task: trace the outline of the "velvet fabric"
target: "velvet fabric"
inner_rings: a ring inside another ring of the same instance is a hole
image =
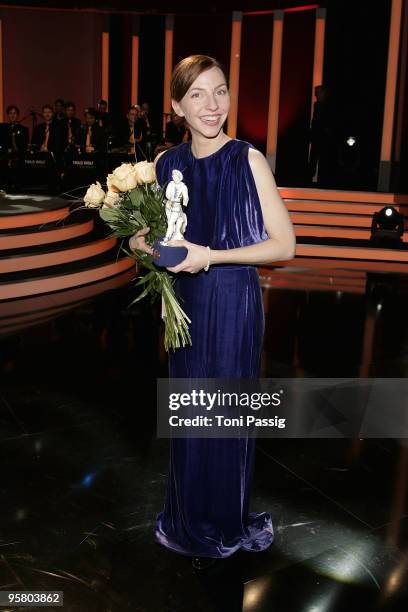
[[[227,557],[240,548],[249,551],[263,550],[271,544],[274,536],[270,513],[249,511],[250,492],[254,466],[255,439],[243,437],[214,439],[187,438],[171,440],[169,469],[164,510],[157,515],[155,537],[158,542],[179,553],[194,556]],[[264,323],[262,295],[256,266],[228,264],[211,266],[208,272],[202,271],[196,274],[179,273],[175,286],[183,308],[191,320],[190,329],[192,345],[169,353],[169,376],[180,378],[255,378],[259,376]],[[257,243],[268,237],[263,222],[260,204],[248,158],[249,143],[233,138],[211,155],[198,159],[193,156],[190,141],[166,151],[157,161],[156,171],[159,184],[163,185],[172,179],[172,169],[181,170],[189,194],[189,203],[185,210],[188,222],[184,236],[188,241],[216,249],[228,249]]]

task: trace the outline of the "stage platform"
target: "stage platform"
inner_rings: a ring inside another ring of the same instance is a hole
[[[392,206],[408,220],[408,194],[399,194],[371,192],[279,187],[279,192],[287,207],[295,230],[297,243],[295,259],[288,261],[278,262],[273,266],[263,266],[259,268],[262,284],[266,287],[274,287],[328,291],[338,290],[353,293],[365,293],[367,280],[374,273],[388,273],[405,274],[408,270],[408,234],[404,236],[399,248],[384,248],[374,247],[370,241],[372,215],[386,206]]]
[[[336,246],[335,242],[342,246],[353,248],[354,246],[371,248],[369,242],[372,218],[373,214],[380,211],[384,206],[392,206],[408,220],[408,195],[400,194],[310,189],[280,188],[280,193],[289,211],[300,243],[305,242],[304,237],[316,239],[315,245]],[[353,259],[366,257],[363,251],[348,252],[335,251],[333,256]],[[376,254],[375,259],[387,259],[389,254]],[[330,251],[325,250],[323,256],[330,256]],[[408,235],[404,235],[403,241],[408,243]],[[303,255],[303,249],[298,254]],[[308,255],[307,249],[304,255]]]
[[[47,320],[101,293],[126,284],[136,277],[134,261],[123,254],[117,241],[107,236],[96,212],[80,209],[82,202],[40,195],[17,195],[0,197],[0,334],[13,333],[20,328]],[[262,286],[267,287],[365,293],[371,274],[382,273],[406,274],[408,268],[408,233],[398,248],[374,248],[369,240],[372,215],[385,206],[393,206],[408,220],[408,194],[400,194],[280,187],[279,191],[287,207],[294,225],[297,240],[296,255],[294,259],[259,268]]]
[[[55,317],[101,293],[127,284],[137,276],[134,260],[124,255],[116,239],[107,236],[102,223],[98,222],[97,213],[79,209],[81,201],[37,195],[8,195],[0,198],[0,334],[11,334],[20,329],[40,323]]]

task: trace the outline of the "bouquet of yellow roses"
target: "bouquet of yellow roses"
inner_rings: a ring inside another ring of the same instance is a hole
[[[89,187],[84,197],[85,207],[99,210],[100,216],[112,230],[110,235],[119,238],[128,238],[146,226],[150,228],[146,241],[150,246],[158,239],[165,235],[167,223],[164,205],[165,188],[160,187],[157,182],[153,163],[145,161],[134,164],[124,163],[107,176],[107,192],[98,181]],[[149,271],[135,283],[143,288],[142,292],[131,304],[136,302],[147,296],[153,300],[158,297],[162,297],[165,327],[164,345],[166,350],[178,348],[192,343],[187,323],[191,322],[181,307],[174,292],[174,283],[175,277],[165,270],[155,266],[153,256],[141,250],[129,251],[122,247],[127,255],[133,258]]]

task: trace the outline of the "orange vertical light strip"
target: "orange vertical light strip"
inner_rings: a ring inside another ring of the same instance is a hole
[[[164,70],[164,81],[163,104],[163,135],[165,131],[165,127],[168,115],[171,111],[171,106],[170,83],[173,65],[173,46],[174,24],[174,15],[166,15],[165,28],[165,47]]]
[[[109,95],[109,32],[104,31],[102,34],[102,73],[101,96],[102,99],[108,101]]]
[[[406,2],[403,7],[403,11],[401,35],[401,45],[399,73],[398,94],[396,121],[394,153],[394,161],[399,164],[401,156],[401,151],[403,143],[404,123],[404,114],[405,108],[404,104],[406,96],[406,82],[408,58],[408,5]]]
[[[131,104],[133,105],[138,103],[138,97],[139,57],[139,35],[132,35],[132,68],[131,91]]]
[[[232,29],[231,38],[230,61],[229,82],[229,86],[231,102],[229,111],[227,133],[232,138],[236,138],[237,130],[238,106],[239,84],[240,62],[241,37],[242,25],[242,12],[237,11],[233,11],[232,16]]]
[[[388,53],[385,96],[382,134],[380,168],[378,187],[380,191],[388,191],[390,186],[391,176],[391,167],[393,132],[398,72],[399,53],[402,12],[402,0],[392,0]]]
[[[282,55],[282,48],[284,11],[276,11],[274,14],[273,29],[272,54],[268,114],[267,143],[266,157],[273,172],[275,171],[276,167],[277,144],[279,112],[280,87]]]
[[[4,121],[4,97],[3,66],[3,23],[0,19],[0,122]]]
[[[315,87],[323,83],[324,50],[326,17],[326,9],[317,9],[316,13],[315,26],[314,56],[312,92],[311,109],[311,119],[313,114],[314,95]]]

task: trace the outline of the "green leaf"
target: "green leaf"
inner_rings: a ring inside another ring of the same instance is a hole
[[[129,198],[133,206],[139,208],[143,200],[143,196],[144,196],[143,192],[138,186],[131,191],[129,193]]]
[[[116,209],[110,207],[104,206],[103,205],[99,211],[100,217],[109,224],[114,223],[119,219],[120,215]]]
[[[136,223],[142,228],[142,227],[146,226],[146,222],[141,213],[139,210],[133,210],[131,214]]]

